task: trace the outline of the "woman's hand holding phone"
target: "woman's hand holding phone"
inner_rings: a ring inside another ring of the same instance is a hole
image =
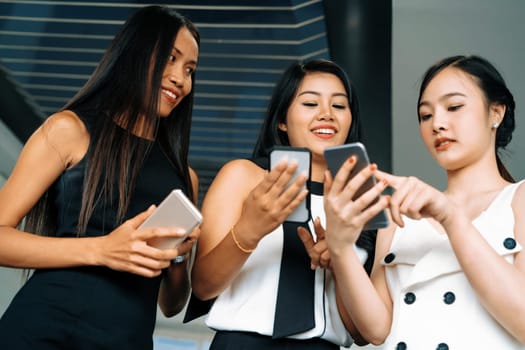
[[[297,178],[300,175],[306,176],[306,179],[309,180],[311,171],[311,153],[309,149],[301,147],[282,146],[273,148],[270,154],[270,167],[272,168],[276,166],[279,162],[284,160],[298,165],[291,179],[288,181],[287,186],[290,186]],[[306,200],[300,202],[290,215],[286,219],[286,221],[295,222],[307,222],[310,218],[310,211],[308,197],[306,197]],[[304,183],[302,188],[306,189],[306,183]]]
[[[181,254],[177,248],[162,250],[149,245],[148,241],[155,237],[182,237],[186,235],[186,230],[174,227],[172,228],[161,227],[140,229],[139,227],[154,211],[156,207],[152,205],[149,209],[124,222],[108,235],[99,237],[93,239],[96,243],[93,250],[94,256],[94,265],[106,266],[112,269],[131,273],[147,277],[154,277],[160,275],[163,269],[169,266],[172,259]]]
[[[201,224],[203,219],[201,214],[191,201],[188,199],[180,189],[175,189],[169,193],[156,209],[140,226],[141,229],[149,228],[162,227],[180,228],[184,230],[185,235],[181,237],[173,236],[164,236],[154,237],[147,242],[152,246],[161,249],[168,249],[177,247]]]
[[[246,247],[252,248],[256,246],[259,240],[283,223],[287,217],[291,214],[300,203],[304,201],[308,193],[305,185],[307,180],[306,176],[299,174],[290,184],[290,181],[296,173],[298,164],[294,162],[289,162],[285,159],[280,161],[265,175],[263,179],[248,195],[243,204],[242,214],[235,226],[236,231],[241,232],[252,232],[252,237],[245,236],[248,241],[244,242]]]
[[[351,156],[342,165],[334,179],[328,170],[325,174],[325,191],[324,203],[326,215],[326,228],[328,244],[335,249],[345,244],[354,244],[364,228],[366,223],[368,223],[388,206],[388,198],[380,196],[386,187],[386,182],[380,181],[376,183],[370,188],[356,198],[356,193],[360,192],[363,185],[373,176],[374,172],[377,168],[375,165],[370,165],[364,168],[348,180],[348,178],[357,161],[356,156]]]
[[[363,144],[356,142],[348,144],[326,148],[324,152],[326,161],[332,177],[334,177],[343,184],[345,185],[355,178],[358,173],[370,167],[369,157]],[[363,228],[365,230],[369,230],[387,227],[389,223],[388,217],[385,210],[381,210],[374,216],[370,220],[366,222]],[[363,182],[359,182],[359,186],[353,188],[353,197],[349,200],[353,201],[358,199],[365,193],[374,187],[376,183],[374,176],[370,175]],[[348,166],[348,161],[353,156],[355,161],[350,168],[344,169],[344,165]],[[380,193],[370,203],[371,206],[375,201],[379,200]],[[352,186],[356,186],[356,181],[351,181]],[[345,171],[340,176],[341,171]]]

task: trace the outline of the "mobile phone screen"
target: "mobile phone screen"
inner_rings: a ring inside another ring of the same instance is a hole
[[[311,154],[309,149],[300,147],[288,147],[283,146],[279,147],[275,147],[270,154],[270,167],[272,168],[285,157],[289,162],[294,161],[298,162],[298,167],[295,173],[289,182],[289,184],[293,183],[297,178],[298,175],[302,173],[307,174],[308,180],[309,180],[311,168]],[[309,195],[305,200],[301,202],[299,206],[294,210],[286,220],[287,221],[300,222],[304,222],[308,221],[310,216],[309,207]]]
[[[325,148],[324,154],[328,167],[333,177],[335,176],[339,170],[341,166],[350,156],[355,155],[357,159],[355,164],[349,176],[349,180],[355,176],[360,171],[370,164],[369,158],[366,149],[363,144],[358,142]],[[364,226],[364,230],[375,229],[387,227],[389,223],[385,209],[373,218]],[[357,199],[364,193],[374,186],[376,182],[374,177],[370,177],[360,188],[356,193],[353,199]],[[378,198],[371,204],[373,204],[380,198]]]

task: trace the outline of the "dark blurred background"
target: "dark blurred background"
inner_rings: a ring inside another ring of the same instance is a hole
[[[304,0],[226,1],[181,1],[165,2],[190,18],[200,30],[202,42],[197,75],[195,107],[191,132],[190,160],[200,177],[200,194],[201,198],[219,167],[230,159],[249,156],[274,84],[279,75],[292,61],[319,58],[333,59],[343,66],[357,87],[368,137],[371,157],[386,169],[390,169],[390,135],[391,93],[390,75],[391,1]],[[150,2],[118,1],[105,2],[73,1],[0,1],[0,86],[1,96],[0,107],[1,119],[19,140],[23,143],[44,118],[58,109],[84,84],[122,23],[134,10]]]

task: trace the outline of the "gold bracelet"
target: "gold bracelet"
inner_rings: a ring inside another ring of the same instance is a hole
[[[248,249],[243,247],[238,241],[235,235],[234,226],[236,225],[233,225],[230,230],[231,235],[237,247],[243,252],[249,254],[253,252],[255,248],[253,249]]]

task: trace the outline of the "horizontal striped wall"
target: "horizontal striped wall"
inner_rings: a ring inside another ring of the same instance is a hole
[[[251,153],[272,88],[282,71],[294,60],[329,57],[322,0],[211,1],[180,1],[163,3],[188,16],[199,28],[202,40],[195,92],[195,100],[189,160],[201,178],[201,197],[219,167],[230,159],[248,157]],[[159,2],[103,1],[18,1],[0,1],[0,63],[36,103],[37,108],[45,115],[49,115],[61,107],[87,80],[116,32],[130,14],[140,7]]]

